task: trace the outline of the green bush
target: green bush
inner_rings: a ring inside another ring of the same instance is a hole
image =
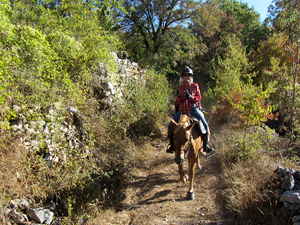
[[[168,111],[168,105],[170,101],[171,91],[173,91],[169,88],[168,83],[164,75],[149,71],[140,78],[129,78],[124,82],[126,83],[125,88],[124,95],[126,99],[123,103],[116,106],[117,111],[113,117],[113,129],[117,135],[124,136],[128,135],[135,138],[154,135],[158,133],[158,125],[162,123]]]

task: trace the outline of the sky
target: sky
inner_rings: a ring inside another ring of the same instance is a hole
[[[269,5],[271,5],[272,1],[273,0],[240,0],[240,2],[247,3],[250,8],[253,6],[254,10],[260,14],[260,21],[263,22],[267,15],[267,13]]]

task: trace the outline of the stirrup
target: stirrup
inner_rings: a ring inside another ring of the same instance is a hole
[[[215,153],[215,151],[211,144],[209,143],[207,143],[206,146],[205,150],[206,154],[207,154],[211,155]]]

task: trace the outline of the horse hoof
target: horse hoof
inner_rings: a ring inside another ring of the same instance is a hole
[[[174,157],[174,161],[179,165],[181,165],[183,161],[182,159],[176,157],[175,159]]]
[[[194,200],[195,199],[195,195],[194,192],[187,192],[187,199],[190,200]]]

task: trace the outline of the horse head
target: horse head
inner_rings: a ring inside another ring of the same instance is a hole
[[[174,128],[174,143],[176,151],[176,153],[175,162],[178,164],[182,164],[184,158],[188,155],[189,151],[192,146],[192,129],[196,123],[195,122],[191,124],[190,125],[190,120],[188,116],[183,114],[177,124],[172,118],[171,120],[173,124]]]

